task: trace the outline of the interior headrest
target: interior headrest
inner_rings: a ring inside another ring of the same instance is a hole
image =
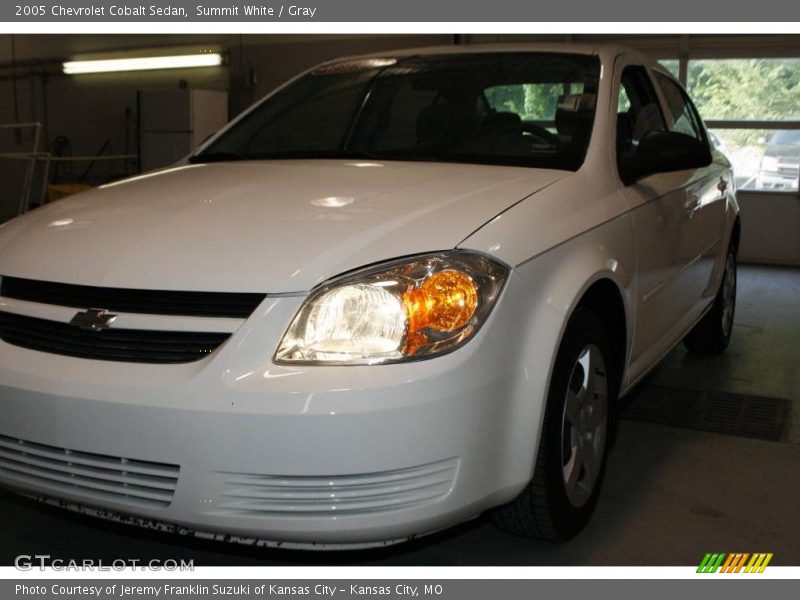
[[[595,104],[596,96],[593,94],[583,93],[566,95],[558,102],[555,118],[555,123],[558,134],[567,137],[572,137],[576,131],[581,131],[588,128],[588,124],[591,120]]]
[[[581,93],[579,94],[568,94],[560,97],[557,107],[557,111],[582,112],[589,112],[594,110],[596,99],[596,94]]]

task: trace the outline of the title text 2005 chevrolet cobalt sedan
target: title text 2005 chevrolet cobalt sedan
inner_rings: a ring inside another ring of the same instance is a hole
[[[0,229],[0,482],[24,494],[110,517],[288,546],[349,547],[389,543],[438,530],[490,510],[506,530],[541,538],[568,539],[584,526],[595,507],[603,478],[618,399],[682,339],[696,353],[721,353],[730,339],[734,311],[739,221],[730,163],[710,145],[702,120],[681,86],[661,66],[624,49],[568,45],[429,49],[332,61],[306,72],[253,107],[179,165],[102,187],[29,213]]]

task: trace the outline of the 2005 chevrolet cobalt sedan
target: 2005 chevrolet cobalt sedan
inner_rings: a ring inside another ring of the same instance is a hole
[[[584,527],[598,501],[619,399],[682,339],[692,353],[721,353],[729,342],[734,317],[739,219],[730,164],[711,144],[699,115],[683,88],[659,65],[621,47],[550,46],[436,48],[331,61],[304,73],[255,105],[179,165],[100,187],[29,213],[0,227],[0,483],[25,495],[113,518],[207,535],[301,547],[354,547],[391,543],[435,531],[491,510],[497,524],[510,531],[539,538],[568,539]]]

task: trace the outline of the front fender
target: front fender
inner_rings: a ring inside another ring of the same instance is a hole
[[[532,475],[543,420],[546,398],[556,354],[568,322],[583,296],[592,285],[603,279],[610,280],[617,288],[623,301],[626,318],[627,348],[630,348],[635,321],[635,260],[633,230],[630,216],[626,213],[524,262],[514,267],[514,278],[517,285],[515,295],[522,298],[514,302],[522,307],[517,311],[520,331],[519,358],[522,373],[516,391],[516,419],[510,423],[510,438],[518,440],[515,446],[523,457],[532,457],[526,465]],[[626,352],[625,366],[627,370],[628,357]]]

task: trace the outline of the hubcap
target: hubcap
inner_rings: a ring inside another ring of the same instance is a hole
[[[588,501],[596,484],[604,456],[608,416],[608,390],[606,366],[602,354],[596,346],[588,344],[581,352],[572,370],[564,408],[561,439],[563,480],[567,497],[574,507],[581,507]]]
[[[728,254],[726,261],[725,268],[722,291],[722,299],[723,303],[722,310],[722,327],[723,333],[726,337],[730,334],[733,323],[735,305],[736,283],[736,271],[735,262],[733,254]]]

